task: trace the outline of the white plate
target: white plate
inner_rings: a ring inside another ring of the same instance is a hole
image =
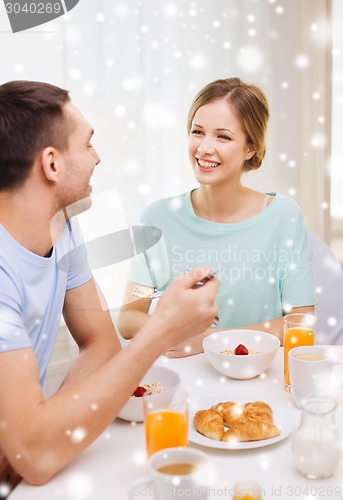
[[[256,394],[252,395],[236,396],[230,392],[230,396],[214,396],[207,398],[190,401],[189,416],[189,441],[196,444],[213,448],[235,450],[242,450],[268,446],[278,442],[284,439],[290,435],[296,427],[299,421],[300,415],[300,411],[296,409],[292,403],[284,401],[273,402],[266,396],[256,398]],[[281,434],[273,438],[255,441],[233,443],[213,440],[204,436],[195,430],[193,424],[193,419],[196,412],[201,409],[208,409],[212,406],[221,402],[228,401],[234,401],[240,404],[259,400],[266,402],[273,410],[273,421],[275,425],[281,429]]]

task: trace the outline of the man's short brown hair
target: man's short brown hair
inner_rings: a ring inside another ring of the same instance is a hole
[[[64,105],[70,101],[68,91],[47,83],[27,81],[13,81],[0,85],[0,190],[12,190],[22,186],[29,175],[37,154],[44,148],[50,146],[57,148],[63,151],[68,148],[68,136],[70,128],[67,123],[67,119],[63,112]]]

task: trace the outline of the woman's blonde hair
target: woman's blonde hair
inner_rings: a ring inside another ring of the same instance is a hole
[[[259,168],[265,155],[266,150],[265,139],[269,115],[269,106],[265,94],[257,86],[244,83],[240,78],[230,78],[228,79],[220,79],[210,83],[200,90],[194,99],[189,111],[187,124],[188,134],[190,133],[193,119],[196,112],[202,106],[223,98],[233,107],[240,122],[249,144],[251,144],[255,152],[251,159],[246,160],[243,166],[243,170],[254,170]]]

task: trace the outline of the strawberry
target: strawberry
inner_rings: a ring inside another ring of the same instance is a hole
[[[234,353],[236,355],[247,355],[249,354],[248,350],[244,345],[240,344],[235,348]]]
[[[138,386],[132,395],[136,397],[142,397],[147,390],[147,389],[141,386]]]

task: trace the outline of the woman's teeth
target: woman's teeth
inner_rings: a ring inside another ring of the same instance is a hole
[[[220,163],[215,163],[201,160],[197,159],[198,163],[199,164],[201,168],[208,169],[212,169],[220,165],[218,164]]]

